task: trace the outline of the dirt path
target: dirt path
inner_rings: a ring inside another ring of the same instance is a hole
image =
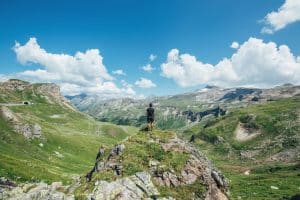
[[[9,107],[14,106],[24,106],[27,104],[19,103],[13,103],[9,104],[5,103],[0,103],[0,106],[5,106]]]

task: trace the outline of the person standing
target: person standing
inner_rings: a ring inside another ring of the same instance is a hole
[[[146,111],[147,111],[147,119],[148,127],[148,131],[152,131],[153,130],[154,116],[154,110],[152,102],[151,104],[150,102],[149,106]]]

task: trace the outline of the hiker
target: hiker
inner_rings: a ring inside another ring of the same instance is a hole
[[[98,152],[96,157],[96,161],[94,166],[90,172],[85,176],[88,182],[90,182],[92,178],[93,173],[97,171],[98,172],[100,171],[98,170],[104,166],[104,162],[100,162],[103,160],[103,155],[104,157],[105,150],[104,146],[101,145]]]
[[[148,127],[148,131],[152,131],[153,130],[154,114],[154,110],[153,105],[154,104],[150,103],[148,108],[147,109],[147,119]]]

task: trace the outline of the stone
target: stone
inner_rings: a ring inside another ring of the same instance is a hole
[[[4,191],[3,195],[3,199],[12,200],[33,200],[31,199],[40,200],[75,200],[74,195],[69,195],[57,190],[64,187],[61,182],[54,182],[50,185],[40,182],[42,183],[38,183],[32,184],[30,183],[14,187],[13,189]]]
[[[218,172],[213,170],[211,173],[212,177],[215,181],[217,184],[217,185],[222,187],[225,186],[223,179]]]
[[[277,190],[280,189],[276,186],[270,186],[271,189]]]
[[[123,200],[140,199],[144,199],[145,196],[152,197],[152,196],[159,195],[158,191],[155,187],[151,181],[151,176],[149,173],[145,172],[139,172],[132,176],[120,179],[117,180],[112,182],[102,181],[98,181],[98,185],[96,185],[92,193],[87,196],[91,199],[98,200],[122,199]]]
[[[246,170],[244,173],[244,175],[248,175],[246,176],[250,175],[250,170]]]
[[[10,123],[13,128],[15,132],[22,134],[26,139],[39,138],[41,137],[42,133],[42,132],[41,128],[39,124],[33,124],[35,125],[24,123],[22,120],[18,115],[12,112],[9,108],[5,106],[1,106],[0,109],[0,114],[6,121]]]

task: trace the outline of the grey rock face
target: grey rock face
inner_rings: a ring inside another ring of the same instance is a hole
[[[90,199],[99,200],[111,200],[116,199],[129,200],[136,199],[136,200],[159,195],[158,191],[151,181],[151,175],[146,172],[139,172],[132,176],[116,180],[112,182],[100,181],[98,183],[95,187],[93,191],[89,196]]]
[[[15,200],[68,200],[74,200],[74,196],[72,195],[67,195],[61,191],[57,191],[60,189],[64,190],[64,187],[61,182],[55,182],[50,185],[49,185],[45,183],[33,183],[20,185],[16,187],[8,189],[3,190],[2,193],[2,197],[0,193],[0,199]]]
[[[228,191],[228,181],[211,163],[204,154],[203,154],[188,143],[176,137],[167,141],[161,141],[154,137],[150,137],[149,140],[160,145],[165,152],[177,152],[189,154],[190,156],[179,175],[175,173],[173,169],[165,169],[157,160],[149,160],[149,172],[139,172],[132,176],[119,179],[113,182],[109,182],[98,180],[93,192],[88,196],[92,199],[139,199],[148,198],[154,195],[159,195],[152,182],[153,181],[156,185],[170,187],[176,190],[176,187],[193,184],[197,181],[201,181],[206,189],[206,191],[203,195],[203,198],[211,200],[222,200],[228,199],[226,195]],[[101,173],[101,170],[111,170],[116,171],[115,166],[119,166],[120,171],[122,171],[122,160],[119,160],[119,157],[125,149],[124,144],[119,144],[113,148],[107,160],[104,164],[104,167],[98,172]]]
[[[0,109],[0,117],[2,117],[8,122],[11,124],[15,132],[22,134],[26,139],[39,138],[40,138],[42,134],[42,130],[39,124],[30,124],[24,123],[20,117],[12,112],[9,108],[5,106],[1,106]]]
[[[11,79],[5,82],[1,83],[0,82],[0,87],[2,87],[8,90],[22,90],[26,88],[27,86],[28,88],[29,83],[27,82],[15,79]]]

